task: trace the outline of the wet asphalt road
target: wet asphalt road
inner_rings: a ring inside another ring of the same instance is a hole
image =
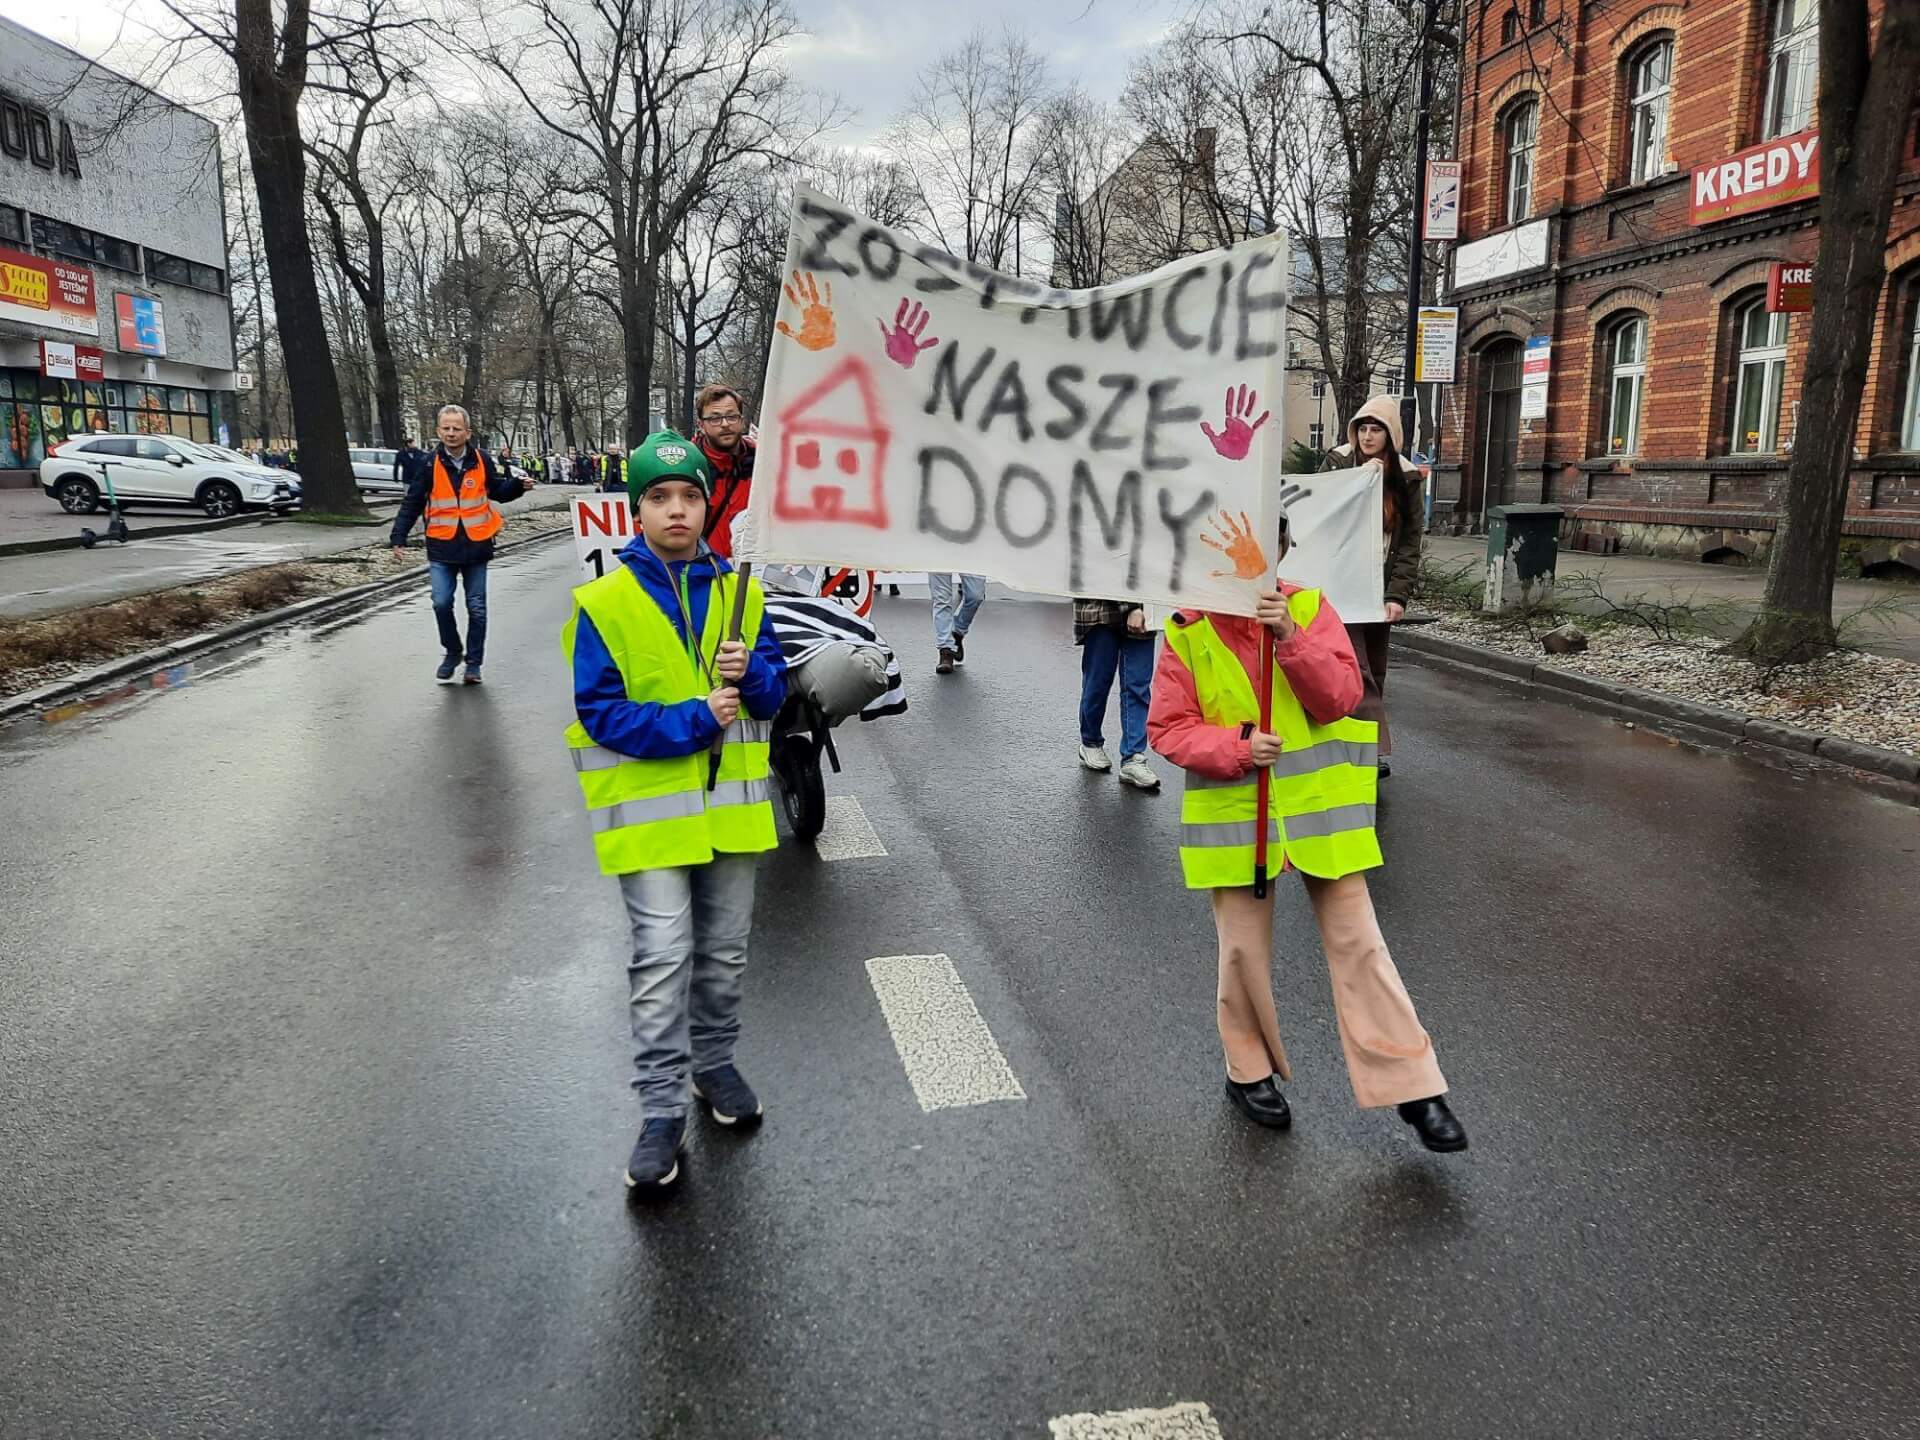
[[[764,867],[741,1061],[770,1108],[755,1138],[696,1125],[687,1184],[664,1206],[630,1207],[619,1178],[635,1124],[624,1030],[624,921],[613,884],[598,877],[559,736],[568,714],[558,643],[572,559],[556,547],[499,564],[486,688],[439,689],[424,596],[347,624],[272,640],[186,688],[0,740],[0,1436],[1043,1437],[1051,1416],[1205,1401],[1227,1437],[1864,1437],[1920,1434],[1920,1084],[1911,1035],[1920,1004],[1920,813],[1828,776],[1795,776],[1409,666],[1394,672],[1397,755],[1375,902],[1474,1140],[1466,1156],[1427,1156],[1392,1116],[1354,1110],[1304,898],[1282,889],[1278,987],[1297,1124],[1287,1136],[1250,1130],[1220,1098],[1208,913],[1175,882],[1175,790],[1150,799],[1074,768],[1077,657],[1063,606],[991,600],[956,678],[931,676],[924,601],[883,601],[879,619],[910,667],[911,714],[842,732],[847,768],[829,793],[857,797],[890,854],[829,864],[789,843]],[[1028,1099],[926,1114],[916,1104],[862,965],[875,955],[950,954]]]

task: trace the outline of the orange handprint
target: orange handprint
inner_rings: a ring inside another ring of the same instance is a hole
[[[835,344],[836,334],[832,308],[831,282],[825,286],[824,299],[812,273],[796,270],[790,283],[782,286],[789,301],[801,308],[801,325],[798,331],[793,330],[784,320],[777,322],[776,330],[796,340],[802,347],[815,351],[823,350]]]
[[[1203,543],[1223,554],[1233,565],[1232,571],[1218,570],[1211,572],[1215,578],[1235,578],[1254,580],[1262,578],[1268,569],[1267,559],[1256,538],[1248,516],[1242,511],[1237,521],[1225,511],[1221,511],[1210,521],[1219,529],[1220,540],[1204,534],[1200,537]]]

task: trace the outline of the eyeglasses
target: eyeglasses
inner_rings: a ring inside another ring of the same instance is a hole
[[[741,424],[744,418],[742,414],[736,412],[728,414],[712,414],[700,416],[701,423],[707,425],[716,425],[737,426]]]

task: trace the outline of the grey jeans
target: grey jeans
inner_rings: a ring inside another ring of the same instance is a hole
[[[635,1049],[634,1087],[642,1103],[643,1118],[684,1116],[690,1107],[691,1075],[731,1063],[740,1027],[741,987],[751,928],[757,855],[722,855],[704,865],[633,872],[619,878],[631,926],[630,1017]]]

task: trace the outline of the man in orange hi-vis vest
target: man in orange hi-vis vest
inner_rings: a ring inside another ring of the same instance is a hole
[[[471,444],[471,421],[465,408],[450,404],[442,407],[437,417],[438,447],[421,455],[407,475],[408,488],[395,519],[390,541],[397,556],[404,556],[405,541],[415,522],[424,514],[433,605],[444,656],[435,674],[439,684],[453,684],[464,657],[466,684],[481,684],[487,622],[487,567],[503,522],[499,505],[517,498],[534,483],[503,474],[491,456]],[[456,581],[465,589],[468,624],[464,645],[453,611]]]

